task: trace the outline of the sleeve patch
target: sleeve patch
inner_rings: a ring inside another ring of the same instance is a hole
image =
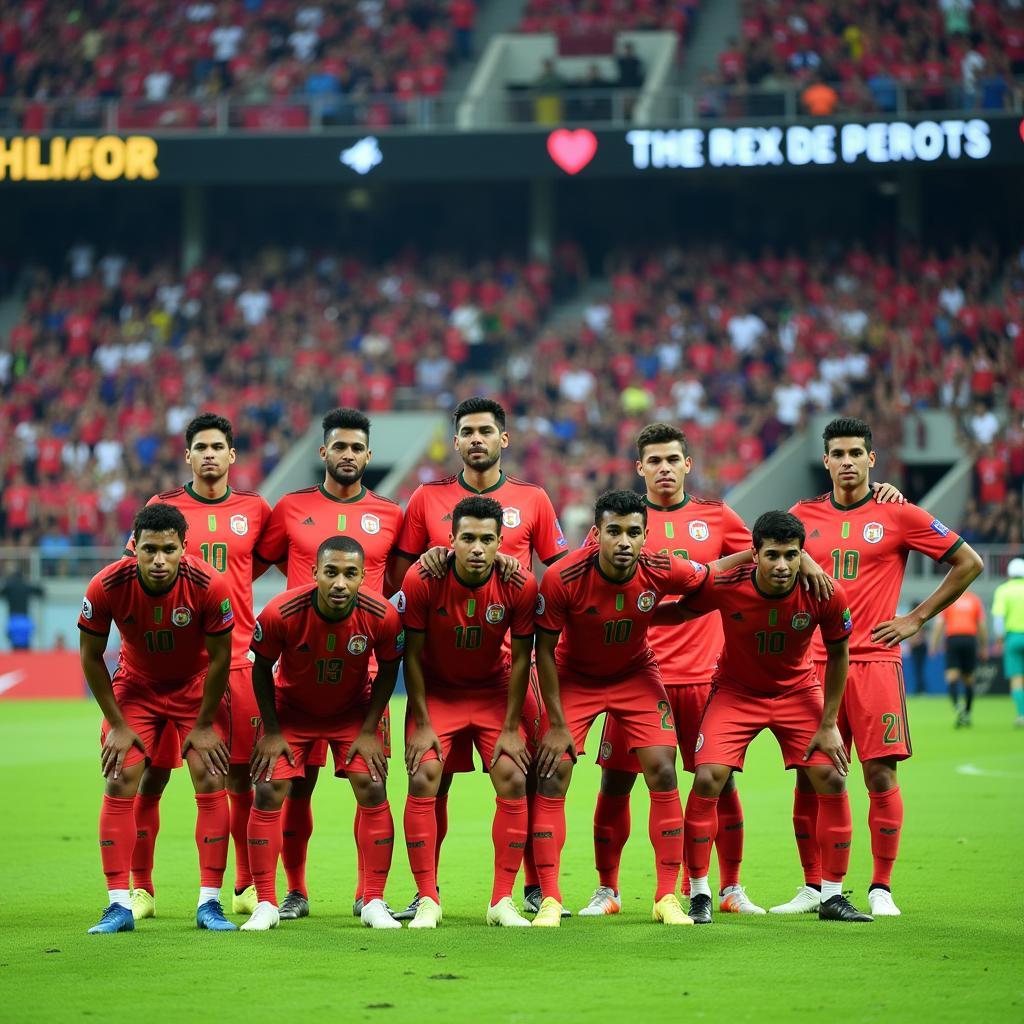
[[[950,529],[943,524],[939,519],[935,518],[930,524],[930,529],[940,536],[945,537],[949,534]]]
[[[92,620],[94,616],[94,609],[91,601],[87,598],[83,598],[82,607],[82,616],[87,620]]]

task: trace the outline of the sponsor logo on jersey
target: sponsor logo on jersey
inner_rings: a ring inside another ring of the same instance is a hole
[[[262,642],[263,638],[263,629],[258,619],[255,624],[253,638],[256,643]]]
[[[649,612],[654,608],[657,602],[657,596],[655,592],[651,591],[644,591],[637,597],[637,607],[642,612]]]
[[[863,529],[863,537],[866,542],[873,544],[880,542],[884,535],[884,528],[883,524],[873,521],[866,524]]]
[[[536,616],[542,616],[545,614],[546,606],[544,595],[538,594],[536,609]]]
[[[171,619],[172,623],[176,626],[181,627],[186,627],[192,622],[192,613],[190,609],[186,607],[178,607],[173,609]]]
[[[368,513],[361,516],[361,526],[363,531],[370,535],[374,535],[380,532],[380,519],[376,516]]]
[[[361,655],[366,651],[368,644],[368,637],[364,635],[356,635],[350,638],[347,647],[348,652],[354,655]]]
[[[493,624],[498,624],[503,620],[505,613],[505,607],[501,604],[496,603],[488,606],[485,612],[485,618],[488,623]]]
[[[302,521],[301,525],[311,526],[316,524],[315,523],[314,519],[310,516]]]
[[[94,613],[93,605],[88,598],[83,598],[82,607],[82,616],[87,620],[92,620]]]
[[[231,515],[229,522],[230,528],[232,532],[239,536],[243,536],[247,534],[248,530],[248,520],[246,516],[241,514]]]
[[[400,614],[404,614],[407,604],[406,596],[403,590],[399,590],[389,599],[393,605]]]
[[[950,531],[940,520],[936,518],[930,524],[930,528],[940,536],[944,537],[948,535]]]
[[[510,528],[515,528],[521,525],[521,514],[519,509],[514,507],[504,507],[502,514],[502,522],[505,527]]]
[[[692,539],[699,542],[707,540],[710,534],[710,531],[707,522],[700,520],[694,520],[688,524],[688,530]]]
[[[811,617],[809,613],[804,611],[796,612],[792,617],[791,622],[792,628],[798,630],[805,630],[811,623]]]
[[[607,760],[611,758],[612,754],[612,744],[606,740],[601,742],[599,752],[599,760]]]
[[[700,751],[704,743],[704,736],[701,731],[698,736],[695,747],[695,753]]]

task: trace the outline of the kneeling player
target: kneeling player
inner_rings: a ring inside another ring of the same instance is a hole
[[[717,800],[732,771],[742,770],[748,745],[765,727],[779,739],[787,769],[803,767],[818,793],[817,831],[824,864],[819,918],[850,922],[872,921],[842,896],[842,883],[849,865],[852,825],[845,783],[849,758],[836,724],[848,669],[848,638],[853,625],[844,592],[838,585],[829,600],[814,598],[798,584],[797,576],[805,535],[803,524],[789,512],[767,512],[759,518],[752,529],[755,567],[744,566],[729,572],[715,572],[699,594],[683,602],[662,607],[655,615],[656,624],[678,622],[719,609],[725,633],[724,646],[697,742],[695,779],[685,810],[685,850],[691,881],[690,917],[698,924],[711,923],[712,902],[708,879],[710,851],[718,829]],[[812,634],[819,625],[828,653],[823,694],[808,654]]]
[[[382,899],[392,857],[394,826],[386,791],[387,762],[378,734],[378,724],[395,686],[403,639],[399,615],[380,593],[360,588],[364,577],[364,552],[358,541],[340,535],[323,541],[317,552],[313,586],[294,588],[274,597],[260,613],[253,638],[253,684],[265,731],[255,747],[251,763],[256,792],[248,829],[250,863],[259,904],[241,930],[268,930],[280,922],[276,890],[276,871],[282,843],[281,812],[292,778],[303,778],[309,756],[319,742],[330,745],[337,772],[347,775],[359,807],[357,841],[365,873],[361,921],[371,928],[400,928]],[[379,667],[371,685],[369,674],[371,652]],[[276,679],[272,665],[281,659]]]
[[[496,794],[496,810],[492,830],[495,853],[494,881],[486,921],[493,926],[529,927],[512,902],[512,888],[521,865],[529,829],[525,780],[530,761],[520,723],[530,668],[537,586],[534,576],[522,569],[503,581],[494,564],[501,538],[502,506],[485,496],[461,499],[451,514],[454,557],[439,580],[419,563],[409,568],[402,589],[406,632],[405,679],[409,697],[406,731],[406,761],[410,778],[404,825],[410,864],[420,900],[410,928],[435,928],[442,918],[437,882],[435,803],[442,777],[442,762],[458,739],[471,740],[488,766]],[[505,640],[511,635],[511,659]]]
[[[226,583],[203,563],[183,555],[187,523],[179,509],[156,503],[138,512],[132,528],[137,557],[126,557],[101,571],[89,583],[79,620],[81,660],[86,680],[104,715],[101,762],[106,784],[99,826],[101,854],[111,902],[91,934],[134,930],[129,890],[129,875],[136,836],[134,801],[147,759],[168,730],[175,732],[195,787],[197,810],[196,840],[201,864],[197,927],[221,932],[237,929],[225,919],[219,898],[227,857],[229,818],[225,787],[230,755],[224,740],[224,695],[228,680],[234,618]],[[112,681],[103,659],[112,622],[122,635],[119,662]]]

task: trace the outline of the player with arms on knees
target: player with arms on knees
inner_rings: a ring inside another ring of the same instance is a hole
[[[929,653],[938,654],[944,633],[946,637],[944,654],[945,666],[944,672],[945,680],[954,711],[956,727],[970,726],[974,692],[974,678],[979,657],[988,657],[988,629],[983,602],[972,592],[966,591],[934,618],[929,644]],[[962,683],[964,699],[961,707],[958,690]]]
[[[855,744],[869,798],[869,828],[874,869],[867,899],[874,916],[899,916],[890,888],[903,822],[903,802],[897,779],[897,762],[912,756],[899,643],[917,633],[926,622],[959,597],[982,570],[982,560],[972,548],[934,516],[911,503],[880,505],[872,500],[869,473],[875,461],[870,425],[859,419],[841,418],[831,421],[823,431],[824,465],[832,478],[833,490],[816,498],[801,501],[791,509],[807,528],[806,548],[811,557],[828,568],[847,593],[855,624],[850,640],[850,670],[838,723],[846,745]],[[775,913],[800,913],[817,909],[821,871],[815,819],[820,807],[809,779],[798,771],[793,820],[805,881],[792,901],[770,909]],[[939,586],[906,615],[895,617],[909,551],[918,551],[951,566]],[[810,654],[821,670],[826,654],[823,642],[815,637]]]
[[[231,905],[232,913],[251,913],[257,902],[249,869],[246,832],[253,796],[248,764],[256,739],[259,716],[252,687],[249,643],[255,620],[251,582],[268,567],[253,558],[253,552],[271,515],[267,502],[255,492],[235,490],[229,486],[229,470],[236,460],[232,425],[225,417],[206,412],[191,420],[185,430],[185,460],[192,469],[192,482],[151,498],[149,504],[162,503],[178,508],[186,518],[191,554],[200,558],[227,583],[235,618],[228,688],[230,766],[227,779],[230,826],[235,856],[235,882]],[[182,766],[180,745],[175,731],[166,729],[143,774],[135,801],[136,844],[132,859],[132,911],[136,920],[155,916],[153,873],[155,845],[160,823],[160,800],[173,769]]]
[[[364,550],[367,588],[386,595],[392,594],[401,580],[396,569],[394,548],[402,526],[403,517],[400,505],[367,489],[361,481],[373,455],[369,446],[370,420],[361,412],[348,408],[338,408],[322,419],[323,443],[318,451],[325,468],[323,483],[284,495],[275,506],[268,527],[254,554],[265,563],[284,565],[288,589],[307,585],[321,543],[329,537],[347,536],[356,540]],[[311,800],[320,769],[327,764],[327,744],[318,744],[309,752],[303,776],[293,778],[282,816],[283,840],[281,857],[289,888],[280,909],[282,921],[309,916],[306,864],[313,823]],[[359,917],[362,907],[363,864],[358,864],[353,914]],[[386,711],[379,726],[385,754],[390,756],[390,722]],[[362,810],[357,804],[353,834],[358,835]]]
[[[201,868],[197,927],[220,932],[237,929],[224,916],[219,898],[226,863],[229,820],[225,783],[229,765],[224,702],[231,658],[234,616],[226,582],[202,562],[183,554],[187,524],[181,511],[168,505],[154,504],[139,511],[133,523],[136,557],[125,557],[101,571],[89,583],[78,622],[82,668],[88,684],[104,716],[101,744],[101,765],[106,783],[99,825],[101,855],[110,903],[90,934],[135,930],[128,885],[135,836],[134,801],[149,752],[157,748],[165,730],[173,732],[186,760],[196,794],[197,811],[196,840]],[[104,661],[111,625],[116,625],[121,636],[119,663],[112,680]]]
[[[242,930],[262,931],[275,927],[280,920],[276,892],[276,870],[282,842],[281,813],[291,778],[304,776],[306,760],[321,742],[331,747],[337,773],[347,775],[360,809],[356,839],[365,873],[361,917],[364,926],[381,929],[401,928],[387,909],[383,896],[394,845],[394,826],[386,791],[387,761],[378,733],[378,724],[396,683],[403,642],[400,616],[380,592],[362,586],[365,576],[364,551],[353,537],[336,536],[322,541],[317,552],[312,584],[275,596],[260,613],[251,644],[255,657],[253,680],[265,730],[252,755],[252,776],[256,783],[256,795],[248,831],[251,863],[259,902]],[[377,664],[371,682],[371,658]],[[281,659],[276,678],[272,666]]]
[[[434,802],[441,782],[443,763],[456,739],[467,738],[474,743],[488,768],[497,799],[492,831],[495,867],[492,894],[486,917],[488,925],[517,927],[530,926],[513,904],[512,891],[522,860],[529,826],[526,799],[526,773],[531,763],[520,718],[529,680],[537,591],[536,579],[523,569],[503,581],[494,563],[502,538],[502,506],[491,497],[464,497],[452,510],[450,543],[455,553],[443,579],[435,579],[425,567],[414,564],[406,575],[401,593],[407,637],[404,661],[407,692],[406,761],[410,776],[404,832],[419,903],[410,928],[435,928],[442,918],[436,871],[436,823]]]
[[[399,543],[398,567],[405,573],[417,557],[439,546],[447,553],[451,532],[453,507],[465,496],[482,495],[497,500],[503,509],[502,545],[497,558],[497,569],[506,580],[512,568],[532,570],[534,557],[548,567],[567,554],[567,544],[551,502],[543,488],[508,475],[501,468],[501,454],[509,445],[505,409],[498,403],[482,396],[463,400],[453,412],[454,429],[453,446],[464,464],[458,474],[419,486],[410,498]],[[448,794],[454,773],[473,771],[472,746],[465,738],[457,738],[445,762],[435,805],[437,824],[436,861],[446,833]],[[523,723],[532,747],[536,743],[542,705],[535,677],[531,677],[524,704]],[[529,840],[524,856],[524,909],[531,914],[539,909],[541,894]],[[415,899],[396,916],[406,919],[414,916],[419,902]],[[527,805],[532,804],[535,781],[530,773],[527,786]],[[434,565],[429,555],[421,560],[430,567]],[[515,560],[507,566],[503,560]]]
[[[658,608],[656,622],[682,622],[692,615],[720,611],[726,639],[701,724],[696,753],[696,773],[685,811],[685,853],[691,877],[690,916],[697,925],[712,922],[712,898],[707,878],[711,847],[718,829],[717,802],[730,773],[742,770],[748,746],[765,727],[778,739],[787,770],[803,765],[819,799],[818,826],[825,864],[819,907],[820,919],[867,923],[873,918],[856,910],[841,893],[849,862],[852,827],[845,782],[849,759],[836,723],[846,679],[848,639],[853,624],[843,589],[838,585],[828,599],[817,598],[798,584],[798,572],[805,534],[803,524],[790,513],[775,511],[761,515],[752,529],[754,566],[744,565],[729,572],[713,572],[707,585],[693,598]],[[823,687],[808,656],[812,634],[820,624],[828,652]]]
[[[586,736],[596,717],[606,711],[619,719],[628,749],[636,753],[650,792],[649,834],[655,853],[656,881],[653,919],[670,925],[691,925],[675,894],[682,860],[682,816],[675,769],[676,738],[671,708],[647,635],[658,600],[667,595],[688,595],[700,588],[709,573],[705,565],[645,551],[648,509],[642,497],[631,490],[601,494],[595,505],[597,547],[583,547],[543,576],[536,623],[536,660],[548,723],[537,756],[538,794],[531,829],[544,899],[533,925],[557,928],[561,918],[560,857],[565,838],[565,798],[577,752],[582,752]],[[726,568],[750,557],[748,552],[723,560]]]

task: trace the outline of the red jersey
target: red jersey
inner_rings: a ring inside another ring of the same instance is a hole
[[[79,629],[94,636],[107,637],[113,622],[121,634],[119,664],[131,675],[159,686],[178,688],[206,671],[208,664],[205,638],[230,632],[234,625],[234,613],[226,582],[197,559],[184,555],[181,560],[177,577],[168,591],[154,594],[143,586],[135,557],[127,556],[108,566],[93,577],[87,588],[78,623]]]
[[[724,630],[724,648],[712,681],[715,685],[730,690],[769,696],[819,683],[808,653],[819,625],[827,643],[847,640],[852,633],[853,622],[844,590],[838,583],[829,601],[818,600],[798,582],[788,593],[780,595],[764,593],[757,587],[754,567],[743,566],[726,573],[711,573],[709,584],[685,603],[688,608],[704,612],[718,610]]]
[[[226,583],[235,615],[236,628],[232,640],[232,667],[243,667],[248,664],[249,644],[255,624],[252,587],[253,573],[253,553],[271,516],[270,505],[258,494],[251,491],[229,489],[221,499],[204,499],[195,492],[190,482],[174,490],[153,496],[147,504],[164,503],[179,508],[188,523],[187,541],[191,555],[200,558],[220,574]]]
[[[532,640],[538,588],[535,576],[521,569],[506,582],[493,570],[483,583],[469,585],[459,578],[454,563],[450,563],[443,578],[435,579],[418,563],[408,569],[397,603],[407,631],[426,633],[422,661],[425,680],[449,686],[476,687],[507,683],[512,668],[507,637]]]
[[[570,554],[566,560],[543,577],[538,602],[536,624],[538,629],[561,635],[554,654],[558,667],[602,681],[615,680],[634,673],[657,661],[647,639],[652,613],[659,600],[666,595],[689,595],[701,587],[709,572],[705,565],[685,559],[642,552],[632,577],[624,581],[613,580],[601,573],[598,551],[588,547]]]
[[[265,562],[278,563],[287,560],[286,577],[288,588],[305,587],[311,582],[318,546],[329,537],[344,535],[359,541],[365,552],[365,586],[372,591],[384,592],[387,562],[402,528],[403,512],[398,504],[363,487],[358,495],[347,500],[333,497],[321,484],[287,494],[278,501],[273,510],[268,527],[257,547],[256,556]]]
[[[804,548],[812,558],[842,584],[849,595],[856,622],[850,641],[850,659],[856,661],[901,661],[899,645],[889,649],[871,641],[871,630],[878,624],[895,616],[908,555],[911,550],[921,551],[939,562],[951,555],[963,542],[959,536],[926,511],[910,503],[878,504],[871,493],[854,505],[845,507],[836,504],[833,492],[801,501],[789,510],[803,522],[807,532]],[[825,659],[825,649],[817,636],[812,644],[811,657],[820,661]]]
[[[371,655],[382,664],[400,659],[404,645],[401,621],[396,610],[380,593],[367,588],[361,588],[351,611],[341,620],[329,620],[320,611],[315,601],[316,586],[289,589],[270,600],[260,613],[250,646],[254,652],[272,662],[281,659],[275,679],[275,699],[277,707],[312,717],[335,717],[366,698],[369,691]]]
[[[481,495],[495,499],[503,507],[501,553],[516,558],[524,568],[531,569],[534,552],[544,564],[550,564],[567,552],[567,543],[549,498],[543,488],[501,473],[498,483],[481,493],[466,484],[461,472],[450,477],[420,485],[413,493],[407,506],[405,520],[398,543],[399,553],[414,559],[433,546],[450,546],[452,510],[463,497]]]

